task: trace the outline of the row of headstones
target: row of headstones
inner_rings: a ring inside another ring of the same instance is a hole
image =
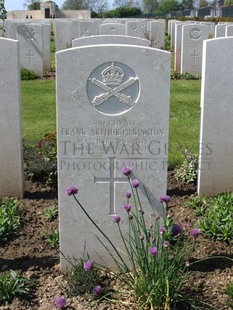
[[[167,156],[169,113],[170,73],[170,52],[137,45],[97,44],[68,49],[57,53],[57,124],[58,146],[58,186],[60,217],[60,244],[62,253],[72,259],[82,257],[85,244],[91,258],[97,261],[105,260],[106,255],[95,241],[95,230],[72,200],[65,193],[69,185],[79,185],[79,199],[94,220],[114,242],[117,247],[120,243],[112,222],[112,216],[116,213],[124,217],[123,210],[125,191],[129,190],[127,178],[120,173],[123,166],[132,166],[134,178],[140,180],[139,190],[142,195],[142,206],[148,215],[148,196],[155,213],[162,215],[163,210],[158,200],[159,196],[166,193],[167,181]],[[212,195],[220,192],[233,190],[233,145],[232,138],[233,134],[232,117],[233,38],[221,38],[204,41],[201,104],[201,118],[198,187],[198,194]],[[20,100],[19,57],[19,41],[0,39],[0,89],[1,93],[0,102],[1,145],[0,154],[0,196],[23,196],[23,169]],[[66,261],[62,259],[62,268],[65,268]],[[156,215],[149,213],[150,218]]]
[[[26,68],[35,72],[38,76],[42,77],[46,71],[50,71],[50,36],[51,28],[50,23],[45,20],[40,20],[36,22],[28,20],[18,20],[10,21],[6,20],[4,26],[5,31],[4,33],[4,37],[20,41],[19,42],[20,50],[20,68]]]
[[[170,20],[168,24],[168,32],[171,37],[171,48],[174,48],[174,71],[183,73],[187,72],[198,75],[201,75],[202,69],[202,59],[203,41],[210,38],[214,38],[228,36],[233,36],[233,23],[220,23],[215,26],[215,23],[211,22],[201,22],[189,21],[183,22],[175,20]]]
[[[122,19],[108,19],[104,20],[100,19],[83,20],[59,19],[55,19],[53,22],[55,35],[56,47],[57,51],[71,46],[73,39],[83,37],[101,35],[115,35],[130,36],[147,39],[151,42],[151,46],[158,48],[163,48],[165,41],[165,19],[154,20]]]
[[[149,39],[153,47],[160,48],[164,46],[165,34],[165,20],[159,20],[150,22],[133,20],[121,20],[126,24],[120,24],[118,20],[102,20],[100,19],[83,21],[67,19],[52,20],[55,34],[56,48],[58,50],[64,49],[70,47],[72,44],[72,39],[94,35],[117,35],[126,36],[131,34],[135,37]],[[4,36],[8,38],[19,40],[20,44],[20,66],[36,72],[39,76],[43,76],[44,72],[49,71],[50,67],[50,23],[45,20],[34,21],[26,20],[17,20],[13,21],[6,21],[4,26],[5,30]]]

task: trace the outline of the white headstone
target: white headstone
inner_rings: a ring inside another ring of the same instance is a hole
[[[58,21],[56,20],[55,26],[56,25],[55,29],[56,29],[55,33],[55,37],[56,49],[57,51],[71,47],[68,45],[71,45],[70,28],[70,22],[66,21]]]
[[[26,68],[35,72],[42,77],[44,72],[43,69],[43,25],[28,25],[22,24],[17,26],[17,38],[20,44],[20,65],[22,68]]]
[[[80,24],[80,33],[79,37],[86,37],[94,35],[98,35],[99,33],[99,27],[98,23],[97,23],[93,21],[81,21]]]
[[[233,36],[233,24],[231,25],[227,25],[225,29],[225,36]]]
[[[132,36],[142,38],[147,38],[148,36],[147,31],[144,27],[144,24],[142,22],[138,21],[131,20],[126,22],[126,35],[128,36]]]
[[[118,23],[105,23],[99,26],[99,31],[100,35],[125,35],[126,31],[125,25]]]
[[[182,32],[181,55],[181,73],[188,72],[192,74],[201,75],[202,65],[202,52],[203,40],[208,39],[209,32],[209,28],[207,26],[198,24],[193,24],[189,25],[182,25]]]
[[[165,24],[164,20],[159,20],[157,21],[151,21],[149,24],[149,37],[151,44],[152,47],[159,48],[164,48],[165,42]]]
[[[133,45],[148,46],[149,48],[150,43],[148,40],[140,38],[127,36],[113,35],[99,35],[97,36],[85,37],[74,39],[72,42],[72,47],[76,47],[89,45],[108,44],[128,44]]]
[[[215,38],[221,37],[225,37],[225,33],[227,25],[230,25],[226,23],[227,24],[217,24],[215,27]]]
[[[186,24],[184,23],[176,23],[175,26],[175,34],[174,51],[174,69],[176,72],[180,72],[181,68],[181,50],[182,32],[182,26]]]
[[[199,195],[214,195],[226,191],[233,191],[233,128],[232,124],[233,110],[232,98],[233,92],[232,86],[233,80],[233,37],[221,38],[204,41],[203,52],[202,92],[201,93],[201,119],[200,140],[199,161],[198,188]]]
[[[19,43],[15,40],[0,38],[0,94],[1,92],[0,101],[0,132],[1,136],[0,159],[0,197],[6,196],[23,197],[23,167],[22,134],[21,124],[22,122],[21,112],[20,87],[19,60]]]
[[[140,180],[141,184],[140,189],[145,212],[149,211],[148,201],[145,197],[145,188],[157,213],[161,215],[161,207],[157,200],[160,195],[166,193],[167,173],[167,153],[169,113],[170,71],[170,53],[153,48],[128,45],[93,45],[66,50],[57,53],[57,122],[59,179],[58,183],[60,216],[60,244],[62,253],[72,259],[82,257],[85,243],[91,259],[111,265],[110,259],[95,237],[98,232],[76,204],[72,197],[66,197],[65,190],[72,185],[79,185],[79,198],[90,215],[113,241],[117,247],[122,245],[112,218],[114,214],[124,215],[125,191],[129,189],[126,177],[122,175],[121,170],[124,166],[131,166],[134,172],[134,177]],[[63,258],[61,262],[62,269],[66,267],[67,262]]]

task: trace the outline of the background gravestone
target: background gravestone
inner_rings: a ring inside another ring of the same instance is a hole
[[[181,73],[185,73],[188,72],[192,74],[200,75],[202,68],[202,49],[204,40],[208,39],[209,33],[209,27],[205,25],[195,24],[189,25],[182,25],[182,31],[181,54]]]
[[[6,196],[23,197],[23,167],[22,144],[21,121],[20,81],[19,66],[19,45],[18,41],[8,39],[0,38],[0,94],[1,92],[0,101],[0,131],[1,137],[0,160],[0,197]]]
[[[86,209],[97,223],[114,242],[116,246],[121,246],[120,239],[117,233],[117,228],[113,222],[112,215],[118,214],[127,219],[123,206],[125,202],[125,191],[130,189],[126,177],[122,175],[121,170],[124,166],[131,166],[134,172],[134,177],[140,180],[143,205],[149,217],[152,212],[145,194],[150,197],[155,213],[162,215],[161,205],[158,201],[159,196],[166,193],[167,175],[167,156],[170,80],[170,53],[152,48],[126,45],[93,45],[57,52],[57,123],[58,145],[59,187],[60,231],[60,244],[62,253],[72,259],[82,257],[85,243],[92,260],[111,265],[110,259],[95,237],[96,230],[79,208],[71,197],[66,196],[65,191],[71,185],[79,185],[79,198]],[[67,262],[63,258],[60,263],[63,270]]]
[[[20,43],[20,65],[22,68],[26,68],[35,72],[42,77],[44,72],[43,70],[44,66],[43,59],[43,25],[36,25],[32,24],[28,25],[23,24],[17,26],[17,32],[16,36]]]
[[[202,90],[201,97],[201,119],[200,140],[199,161],[198,188],[199,195],[214,195],[221,192],[233,190],[233,133],[232,118],[233,114],[232,93],[233,71],[233,37],[223,38],[204,41],[203,52]]]
[[[125,35],[126,30],[125,25],[117,23],[105,23],[99,26],[99,31],[100,35]]]
[[[84,37],[72,40],[72,47],[77,47],[86,45],[105,44],[127,44],[147,46],[149,47],[150,43],[149,40],[144,39],[135,37],[124,36],[116,35],[100,35],[96,36]]]

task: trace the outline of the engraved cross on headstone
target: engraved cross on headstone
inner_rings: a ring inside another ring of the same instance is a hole
[[[29,64],[31,64],[31,57],[34,57],[34,55],[31,50],[30,48],[28,51],[28,54],[25,54],[26,57],[28,57]]]
[[[199,54],[196,53],[196,49],[195,48],[193,54],[190,55],[193,57],[194,63],[192,64],[196,65],[197,63],[197,57],[199,57]]]
[[[109,183],[110,191],[109,190],[110,202],[110,210],[109,215],[111,215],[115,214],[115,184],[118,183],[128,183],[128,181],[126,177],[119,177],[117,178],[115,174],[115,157],[109,157],[110,163],[110,168],[109,166],[110,173],[110,177],[95,177],[94,175],[94,184],[99,183]]]

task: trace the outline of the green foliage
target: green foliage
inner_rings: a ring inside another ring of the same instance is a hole
[[[54,229],[49,235],[45,236],[44,237],[45,242],[51,246],[57,248],[59,247],[59,233],[58,229]]]
[[[163,0],[159,3],[158,10],[158,14],[160,14],[164,15],[172,11],[176,11],[180,9],[180,5],[179,1],[175,0]]]
[[[175,169],[175,178],[182,183],[187,184],[191,183],[195,183],[197,179],[198,158],[198,157],[199,156],[191,154],[186,148],[185,153],[185,158],[183,162],[180,167]]]
[[[233,193],[223,193],[209,199],[208,204],[210,206],[205,216],[199,221],[197,225],[206,236],[222,241],[232,242],[233,238],[233,224],[232,226],[233,218]]]
[[[141,10],[139,8],[135,7],[118,7],[117,9],[111,10],[107,12],[103,12],[98,15],[98,17],[113,18],[120,18],[127,17],[138,16],[142,14]],[[99,16],[100,15],[102,16]]]
[[[57,216],[58,212],[57,207],[53,206],[55,207],[48,207],[43,213],[44,218],[49,221],[53,221]]]
[[[17,201],[12,199],[7,201],[2,201],[0,198],[0,243],[6,242],[10,237],[14,236],[16,232],[20,226],[20,218]]]
[[[201,229],[202,233],[208,237],[222,241],[232,242],[233,236],[233,227],[232,223],[233,219],[233,193],[223,193],[213,197],[204,197],[206,196],[198,197],[192,197],[185,205],[193,209],[195,214],[202,217],[198,222],[197,226]]]
[[[225,0],[224,3],[224,5],[232,5],[233,4],[233,0]]]
[[[15,271],[11,270],[10,271],[4,274],[0,274],[0,303],[2,304],[6,304],[11,302],[15,297],[19,296],[28,292],[28,290],[26,286],[27,282],[28,281],[24,278],[18,275]]]
[[[46,134],[43,139],[38,142],[34,147],[27,145],[24,146],[24,166],[27,173],[28,177],[34,181],[46,182],[48,184],[56,187],[57,183],[57,153],[56,136],[56,132],[51,134]]]
[[[170,51],[171,46],[170,45],[171,38],[170,35],[166,34],[165,39],[165,44],[164,49]]]
[[[188,80],[200,80],[201,78],[200,76],[192,74],[187,72],[183,73],[176,72],[172,72],[171,75],[171,79],[174,80],[181,80],[179,79]]]
[[[193,209],[196,216],[202,216],[206,214],[208,208],[210,207],[209,204],[208,198],[204,196],[196,196],[198,197],[193,197],[191,198],[186,202],[186,206]]]
[[[2,19],[4,21],[6,17],[7,12],[5,8],[5,1],[4,0],[0,0],[0,19]]]
[[[71,296],[83,295],[87,293],[92,295],[92,290],[96,285],[100,285],[102,281],[100,268],[99,270],[95,264],[93,264],[93,268],[90,270],[85,270],[84,267],[84,263],[89,260],[88,259],[82,258],[80,259],[70,263],[73,265],[72,270],[67,276],[68,290],[68,294]]]
[[[62,6],[62,10],[81,10],[85,9],[84,10],[88,8],[87,3],[87,1],[83,0],[65,0]]]
[[[25,68],[21,68],[20,70],[21,80],[34,80],[38,78],[37,74],[33,71],[29,70]]]
[[[228,296],[227,301],[227,305],[233,309],[233,282],[229,284],[228,284],[226,292],[227,296]]]
[[[34,0],[26,0],[26,3],[23,5],[27,7],[27,10],[40,10],[40,2],[42,1]]]
[[[181,10],[189,9],[193,10],[194,8],[194,0],[182,0],[181,3]]]
[[[0,31],[4,31],[3,32],[2,36],[4,36],[5,28],[4,30],[4,22],[7,16],[7,12],[5,8],[5,2],[4,0],[0,0],[0,19],[2,20],[3,24],[1,27],[0,25]]]

